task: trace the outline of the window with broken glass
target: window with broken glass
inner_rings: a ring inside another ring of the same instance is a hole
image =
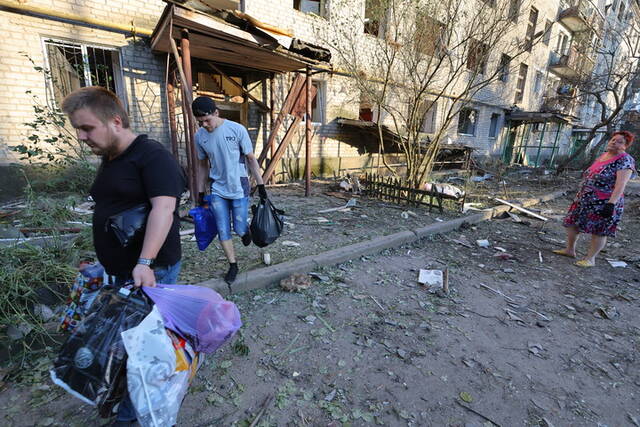
[[[489,52],[489,46],[486,44],[474,39],[469,39],[469,47],[467,57],[467,69],[471,70],[478,74],[484,74],[486,69],[487,59]]]
[[[429,56],[442,58],[446,51],[445,24],[427,15],[419,14],[416,18],[416,24],[415,41],[417,49],[421,52]]]
[[[364,33],[380,37],[383,27],[384,16],[386,15],[386,8],[384,0],[365,0],[364,23]]]
[[[122,100],[124,95],[119,53],[116,49],[73,43],[65,41],[47,39],[43,41],[46,61],[46,67],[50,72],[47,83],[49,94],[59,107],[66,95],[79,88],[89,86],[100,86],[115,92]]]
[[[530,11],[528,24],[525,39],[525,47],[526,51],[531,52],[538,17],[538,11],[536,8],[532,7]]]
[[[312,13],[319,16],[326,17],[326,0],[293,0],[293,8],[304,13]]]
[[[460,110],[458,117],[458,134],[473,136],[475,136],[477,119],[478,117],[478,110],[471,108],[464,108]]]
[[[508,55],[502,53],[501,57],[498,70],[498,80],[502,82],[507,82],[508,80],[510,63],[512,58]]]
[[[515,97],[514,101],[516,104],[522,102],[525,88],[528,71],[528,66],[525,64],[520,64],[520,67],[518,76],[518,80],[516,88]]]

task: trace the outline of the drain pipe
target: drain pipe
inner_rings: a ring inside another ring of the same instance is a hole
[[[149,29],[136,27],[132,20],[130,25],[122,25],[112,22],[81,16],[76,14],[63,12],[47,8],[18,3],[17,1],[5,0],[0,0],[0,10],[6,10],[21,14],[34,15],[47,18],[59,20],[78,25],[102,28],[122,33],[131,34],[138,36],[150,37],[153,31]]]

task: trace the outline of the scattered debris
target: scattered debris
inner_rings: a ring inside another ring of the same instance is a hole
[[[190,228],[192,229],[183,230],[179,232],[179,235],[182,236],[190,235],[195,233],[195,228]]]
[[[541,344],[529,342],[528,345],[528,350],[534,355],[540,357],[540,353],[544,351],[544,349]]]
[[[597,308],[595,312],[594,311],[594,316],[600,318],[610,320],[617,318],[621,315],[620,314],[615,307],[611,306],[612,307],[602,308]]]
[[[280,287],[284,290],[290,292],[296,292],[308,289],[311,285],[311,281],[308,275],[304,274],[294,274],[280,281]]]
[[[375,299],[376,298],[370,295],[370,297],[374,302],[375,303],[376,303],[381,310],[385,310],[383,306]]]
[[[309,275],[310,276],[315,278],[321,281],[322,282],[328,282],[331,280],[329,276],[314,272],[310,272]]]
[[[474,182],[481,182],[492,179],[493,177],[493,175],[489,174],[485,174],[482,176],[474,176],[470,179]]]
[[[419,274],[418,282],[421,284],[433,287],[439,288],[443,288],[443,274],[441,270],[428,270],[420,269]]]
[[[339,211],[351,208],[356,206],[357,202],[355,198],[351,198],[344,206],[333,208],[326,209],[318,211],[318,213],[326,213],[330,212]]]
[[[526,214],[535,218],[546,222],[548,219],[522,207],[511,203],[502,199],[497,198],[493,198],[498,202],[504,204],[520,211]]]
[[[419,217],[418,216],[417,214],[411,211],[404,211],[401,213],[401,217],[404,219],[408,219],[410,215],[411,216],[415,218]]]
[[[281,241],[281,243],[283,246],[290,247],[298,247],[301,245],[298,243],[293,241],[289,241],[285,240],[286,241]]]
[[[486,248],[490,247],[490,243],[489,241],[485,239],[481,239],[476,241],[477,246],[481,247],[482,248]]]
[[[614,268],[624,268],[628,266],[628,265],[626,262],[617,260],[609,259],[607,259],[608,263]]]
[[[263,263],[268,266],[269,265],[271,265],[271,257],[270,253],[266,252],[264,252],[262,257],[263,259]]]

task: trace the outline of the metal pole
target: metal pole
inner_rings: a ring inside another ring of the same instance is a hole
[[[553,161],[555,156],[555,152],[557,147],[557,144],[561,130],[563,129],[565,124],[563,123],[558,123],[557,128],[556,136],[555,138],[551,156],[549,164],[551,166],[553,165]]]
[[[306,123],[305,136],[305,196],[309,198],[311,191],[311,121],[312,119],[311,114],[312,110],[311,103],[311,68],[307,65],[306,72]]]
[[[269,126],[270,134],[274,130],[276,118],[275,111],[275,77],[272,73],[269,79]],[[273,159],[276,151],[275,140],[272,141],[270,148],[270,159]],[[273,176],[270,180],[270,183],[273,184],[275,180],[274,180]]]
[[[534,167],[538,168],[539,164],[539,160],[541,152],[545,130],[547,125],[547,122],[545,121],[542,129],[539,141],[537,154]]]

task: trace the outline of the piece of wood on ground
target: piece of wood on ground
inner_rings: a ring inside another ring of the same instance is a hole
[[[526,214],[535,218],[546,222],[548,219],[529,210],[517,205],[499,198],[494,198],[494,200],[500,203],[511,207]]]

